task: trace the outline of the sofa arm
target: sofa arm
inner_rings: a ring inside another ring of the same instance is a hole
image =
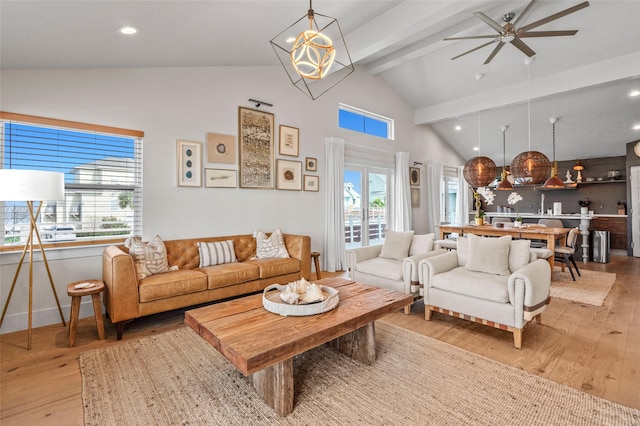
[[[449,271],[459,266],[458,263],[457,253],[454,251],[445,251],[444,253],[422,259],[418,265],[419,283],[423,289],[428,287],[431,277],[437,274]]]
[[[299,260],[301,265],[300,273],[300,277],[309,280],[311,276],[311,255],[310,236],[305,236],[288,234],[284,234],[285,245],[290,256]]]
[[[546,260],[538,259],[533,262],[528,264],[511,274],[508,281],[508,288],[509,300],[518,310],[522,307],[525,312],[535,312],[547,304],[550,292],[551,272],[549,263]]]
[[[138,316],[138,304],[139,300],[138,283],[135,270],[133,257],[116,246],[109,246],[103,251],[102,262],[102,278],[105,284],[105,289],[103,297],[105,306],[111,321],[115,323],[139,317]]]
[[[448,252],[444,249],[437,249],[407,257],[403,259],[403,278],[406,284],[407,280],[408,280],[414,283],[414,285],[418,285],[419,281],[419,277],[418,266],[420,261],[426,258],[433,257]]]
[[[353,279],[353,273],[357,264],[366,260],[372,259],[378,257],[382,250],[382,245],[371,245],[373,246],[368,246],[351,249],[346,251],[347,259],[347,265],[350,279]]]

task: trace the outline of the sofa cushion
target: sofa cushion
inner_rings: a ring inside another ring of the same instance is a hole
[[[215,265],[194,269],[205,274],[207,278],[207,285],[208,289],[212,289],[229,286],[255,280],[259,279],[259,269],[257,266],[247,261],[245,262],[240,262]]]
[[[470,233],[468,237],[469,254],[466,269],[470,271],[481,272],[498,275],[509,275],[509,255],[510,243],[513,238],[509,235],[496,238],[481,237]]]
[[[290,257],[285,244],[283,235],[280,229],[276,229],[269,238],[263,231],[256,230],[253,235],[256,240],[256,259],[279,258],[288,258]]]
[[[167,260],[167,252],[164,244],[161,238],[157,234],[147,243],[143,242],[139,237],[130,237],[125,241],[125,245],[129,250],[129,254],[133,257],[137,278],[141,280],[152,275],[169,271],[169,266]]]
[[[433,232],[428,234],[420,235],[413,235],[408,255],[411,256],[431,251],[434,249],[434,245],[435,235]]]
[[[276,259],[258,259],[246,261],[245,263],[256,265],[259,269],[259,278],[263,279],[283,275],[300,272],[301,264],[299,260],[294,258],[290,258],[284,259],[278,258]]]
[[[521,240],[515,240],[511,241],[510,245],[508,263],[509,261],[509,269],[511,273],[512,273],[520,269],[530,263],[531,253],[530,244],[530,240],[525,239]]]
[[[449,271],[434,275],[430,282],[430,286],[455,293],[464,295],[479,299],[489,300],[501,303],[509,303],[508,286],[508,277],[499,275],[471,271],[463,267],[458,267]]]
[[[186,270],[178,270],[162,274],[153,275],[143,279],[139,283],[139,299],[141,303],[202,291],[207,290],[207,277],[200,271]]]
[[[385,230],[385,238],[382,249],[379,257],[391,259],[402,259],[408,256],[410,246],[414,235],[414,231],[396,232],[398,231]]]
[[[233,240],[224,240],[226,241],[214,242],[197,242],[200,259],[199,267],[202,267],[227,263],[232,263],[237,261],[235,253]]]
[[[402,262],[395,259],[390,259],[379,257],[358,263],[355,267],[358,272],[381,277],[396,281],[403,281]]]

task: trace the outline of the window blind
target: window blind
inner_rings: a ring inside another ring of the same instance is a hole
[[[0,150],[2,168],[39,170],[61,172],[65,175],[65,201],[43,202],[38,220],[38,227],[43,243],[76,242],[124,238],[130,235],[142,235],[142,132],[81,123],[27,116],[21,116],[11,120],[15,114],[1,113],[0,120],[1,131]],[[4,234],[2,245],[24,244],[28,236],[29,218],[25,202],[5,202],[0,212],[3,216]]]

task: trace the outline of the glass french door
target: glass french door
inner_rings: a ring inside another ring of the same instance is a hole
[[[389,170],[385,169],[350,165],[345,165],[344,184],[344,204],[345,242],[347,249],[377,244],[381,244],[384,239],[387,221],[388,201]]]

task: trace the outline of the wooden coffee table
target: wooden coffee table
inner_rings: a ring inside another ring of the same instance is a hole
[[[339,292],[339,305],[334,310],[321,314],[301,317],[281,316],[265,310],[262,304],[262,294],[253,295],[185,312],[185,322],[229,360],[243,375],[247,376],[258,393],[281,417],[293,412],[294,401],[293,357],[328,342],[342,352],[363,363],[372,364],[375,360],[375,336],[374,321],[387,314],[403,308],[413,302],[413,296],[339,278],[327,278],[314,282],[336,288]]]

